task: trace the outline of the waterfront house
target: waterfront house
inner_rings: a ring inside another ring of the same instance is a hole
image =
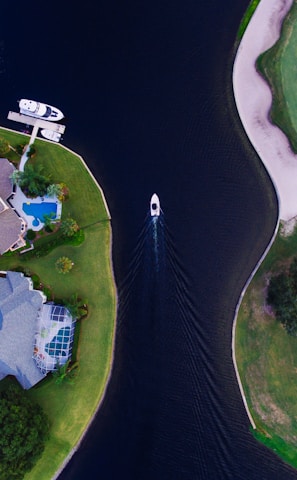
[[[1,272],[0,277],[0,380],[9,375],[15,376],[24,389],[29,389],[45,377],[47,373],[56,369],[58,365],[64,365],[71,357],[72,347],[75,325],[75,321],[64,306],[46,303],[46,296],[40,291],[33,288],[31,279],[18,272]]]
[[[10,177],[15,168],[6,158],[0,158],[0,255],[9,250],[14,250],[26,244],[23,237],[26,229],[26,223],[16,212],[11,206],[8,201],[13,192],[13,185]]]

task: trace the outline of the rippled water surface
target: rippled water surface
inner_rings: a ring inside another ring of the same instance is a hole
[[[297,474],[252,438],[237,384],[231,357],[231,331],[235,305],[246,279],[263,251],[274,228],[277,213],[275,195],[265,172],[242,131],[232,99],[231,75],[236,31],[248,1],[224,1],[162,0],[146,2],[112,0],[108,2],[87,2],[78,6],[69,2],[51,3],[51,8],[21,2],[16,13],[12,2],[2,7],[4,22],[0,34],[1,123],[14,128],[5,118],[7,110],[16,109],[16,100],[23,97],[45,100],[60,107],[66,114],[65,144],[82,154],[104,189],[112,215],[114,268],[119,291],[119,309],[113,373],[104,402],[81,447],[61,476],[60,480],[101,479],[157,480],[264,479],[294,479]],[[163,213],[156,223],[149,217],[149,200],[154,191],[159,194]]]

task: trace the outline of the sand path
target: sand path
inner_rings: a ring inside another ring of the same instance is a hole
[[[267,169],[275,186],[278,196],[280,207],[280,219],[287,221],[297,215],[297,156],[291,151],[288,140],[278,127],[272,125],[267,117],[272,101],[271,91],[266,83],[255,70],[255,62],[259,54],[271,47],[279,39],[282,22],[294,0],[261,0],[259,5],[249,24],[239,47],[234,64],[233,75],[233,86],[237,109],[246,132],[251,142]]]

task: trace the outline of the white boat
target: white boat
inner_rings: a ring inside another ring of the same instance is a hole
[[[33,117],[51,121],[57,121],[61,120],[64,116],[62,112],[58,109],[52,106],[39,102],[32,100],[25,99],[21,99],[19,102],[20,113],[26,115]]]
[[[150,212],[152,217],[160,216],[160,202],[158,197],[157,194],[154,193],[151,198],[150,205]]]
[[[55,142],[59,142],[61,138],[61,133],[54,131],[53,131],[49,129],[42,129],[40,132],[43,137],[47,139]]]

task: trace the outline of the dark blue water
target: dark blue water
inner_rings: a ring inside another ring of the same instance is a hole
[[[17,98],[37,98],[58,106],[65,112],[67,127],[63,142],[83,155],[104,189],[111,212],[114,238],[113,257],[120,302],[113,373],[104,402],[81,447],[61,476],[61,480],[100,479],[158,480],[261,479],[295,479],[297,474],[252,437],[236,381],[231,356],[231,331],[235,305],[246,279],[262,253],[275,226],[277,211],[275,195],[265,171],[246,139],[237,116],[232,96],[231,77],[236,31],[248,1],[224,1],[164,0],[145,2],[112,0],[108,2],[84,2],[81,6],[68,2],[51,2],[51,8],[36,7],[35,1],[2,5],[2,25],[0,33],[0,122],[13,127],[5,118],[7,110],[16,108]],[[150,197],[155,192],[159,193],[163,214],[154,225],[148,215]]]

